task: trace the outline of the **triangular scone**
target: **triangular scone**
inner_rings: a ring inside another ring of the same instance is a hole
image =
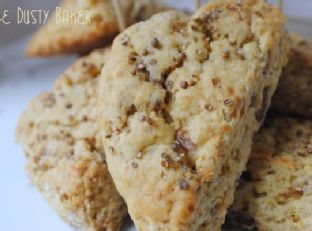
[[[248,170],[242,176],[241,181],[235,196],[235,203],[227,217],[227,221],[224,230],[241,230],[276,231],[286,230],[289,231],[305,231],[312,230],[312,187],[311,183],[312,175],[312,121],[301,121],[289,118],[277,118],[269,119],[254,140],[253,150],[248,165]]]
[[[46,25],[43,26],[33,37],[28,45],[26,53],[30,56],[47,56],[60,54],[77,53],[85,53],[95,48],[103,46],[107,43],[119,32],[119,28],[114,8],[111,0],[62,0],[60,5],[51,17]],[[148,18],[155,13],[161,11],[165,10],[165,7],[159,5],[152,0],[121,0],[119,2],[127,24],[130,25],[137,21],[143,20]],[[67,21],[67,16],[76,12],[76,14]]]
[[[109,50],[94,51],[90,56],[81,58],[58,79],[52,92],[43,93],[32,101],[21,117],[16,132],[17,140],[22,144],[25,151],[27,162],[26,168],[31,181],[46,198],[50,204],[65,221],[79,230],[98,231],[103,230],[116,231],[120,228],[122,220],[127,213],[125,204],[117,192],[107,169],[105,158],[99,136],[99,128],[96,122],[95,96],[100,70],[107,60]]]
[[[290,37],[290,52],[289,61],[288,65],[284,68],[281,77],[277,90],[272,100],[272,109],[278,112],[285,114],[305,117],[310,119],[312,116],[312,41],[299,35],[293,34]]]
[[[249,156],[253,136],[263,120],[278,82],[279,76],[287,58],[286,40],[284,32],[284,18],[281,12],[264,1],[254,0],[240,1],[222,1],[217,0],[201,7],[191,18],[185,14],[173,11],[156,15],[149,20],[130,27],[116,38],[113,44],[111,56],[103,70],[100,81],[98,110],[108,166],[117,189],[125,200],[130,214],[139,231],[177,231],[214,230],[219,230],[224,220],[226,211],[232,201],[236,182],[244,168]]]

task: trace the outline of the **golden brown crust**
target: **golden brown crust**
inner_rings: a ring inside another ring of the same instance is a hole
[[[46,25],[43,26],[32,38],[26,50],[26,54],[29,56],[49,56],[61,54],[78,53],[86,53],[95,48],[102,47],[110,42],[115,35],[119,33],[119,29],[114,9],[110,0],[86,0],[82,1],[72,0],[63,0],[60,5],[61,12],[71,11],[72,12],[80,10],[84,15],[84,20],[80,24],[74,21],[69,23],[63,22],[59,22],[56,17],[57,13],[55,12]],[[151,0],[126,0],[121,2],[121,9],[126,16],[126,20],[130,26],[134,22],[148,18],[153,14],[160,11],[166,10],[166,8],[155,3]]]
[[[99,99],[99,112],[104,145],[109,169],[118,190],[127,203],[130,214],[138,230],[148,231],[167,230],[173,231],[198,230],[202,225],[202,230],[219,230],[224,218],[226,210],[232,201],[235,181],[247,162],[251,146],[251,138],[261,124],[278,81],[282,66],[286,64],[286,52],[284,34],[284,18],[280,11],[272,7],[263,1],[248,1],[238,4],[234,1],[215,1],[202,7],[191,17],[175,11],[155,15],[149,20],[135,25],[127,29],[114,40],[111,58],[103,70],[100,82]]]
[[[308,39],[302,37],[298,35],[293,34],[290,38],[290,53],[289,62],[287,66],[283,70],[279,85],[275,94],[272,101],[272,110],[283,114],[290,115],[298,116],[308,118],[312,118],[312,41]]]
[[[31,181],[46,198],[50,204],[65,221],[79,230],[94,231],[106,230],[113,231],[119,230],[123,218],[126,214],[126,206],[116,190],[106,166],[105,157],[99,137],[99,130],[96,122],[95,101],[96,88],[101,68],[106,62],[110,49],[94,51],[91,55],[81,58],[73,65],[56,81],[53,91],[44,93],[32,100],[20,119],[16,131],[17,141],[23,145],[27,159],[26,169]]]
[[[312,210],[310,205],[312,201],[311,195],[312,189],[311,185],[312,147],[312,121],[302,121],[290,118],[282,117],[268,119],[265,125],[257,135],[254,141],[253,151],[248,164],[248,170],[242,176],[235,198],[235,202],[229,214],[224,230],[245,230],[271,231],[290,230],[294,231],[311,230],[312,226],[311,219]]]

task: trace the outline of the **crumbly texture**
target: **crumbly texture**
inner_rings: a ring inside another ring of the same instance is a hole
[[[290,115],[298,116],[308,118],[312,118],[312,41],[304,38],[298,35],[292,35],[290,38],[290,54],[289,61],[288,65],[284,69],[276,93],[273,98],[272,103],[272,110],[283,114]]]
[[[235,196],[235,202],[228,216],[227,223],[223,230],[243,230],[274,231],[289,230],[293,231],[312,230],[312,186],[311,182],[312,174],[312,121],[300,121],[295,119],[279,117],[279,118],[269,119],[264,127],[255,139],[251,158],[248,164],[248,169],[242,176],[241,181]]]
[[[26,52],[27,56],[47,56],[72,53],[85,53],[95,48],[100,47],[110,42],[115,35],[119,32],[119,28],[114,8],[111,0],[85,0],[81,1],[77,0],[62,0],[59,7],[60,11],[55,11],[49,20],[47,24],[42,27],[33,37],[28,45]],[[165,7],[155,3],[153,0],[121,0],[120,4],[122,12],[128,25],[130,25],[138,21],[146,19],[155,13],[166,9]],[[76,12],[76,17],[72,17],[72,21],[65,20],[67,15],[71,15],[67,12]],[[60,21],[60,15],[63,15],[63,20]],[[80,20],[80,22],[76,22],[75,18]],[[85,19],[90,18],[90,21]]]
[[[22,144],[25,152],[27,162],[26,169],[31,181],[46,198],[50,204],[65,221],[79,230],[96,231],[116,231],[120,228],[123,218],[126,214],[126,206],[116,190],[110,175],[108,171],[100,139],[99,130],[96,120],[96,88],[101,68],[107,60],[110,50],[99,50],[94,52],[89,56],[81,58],[58,79],[52,92],[46,92],[33,99],[19,120],[16,134],[18,142]]]
[[[259,127],[270,104],[271,97],[276,88],[282,67],[286,62],[286,53],[284,27],[284,18],[281,12],[263,1],[249,0],[236,5],[236,1],[223,1],[218,0],[203,6],[191,17],[175,11],[163,13],[154,16],[149,20],[132,26],[117,37],[113,43],[112,54],[102,73],[100,82],[98,111],[108,166],[117,189],[125,200],[130,214],[138,230],[143,231],[169,230],[174,231],[219,230],[223,222],[227,208],[232,203],[236,180],[244,169],[250,153],[252,137]]]

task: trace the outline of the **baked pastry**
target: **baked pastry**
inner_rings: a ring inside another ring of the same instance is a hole
[[[182,13],[174,11],[159,14],[146,21],[132,26],[119,35],[114,41],[110,58],[102,71],[98,97],[98,110],[104,146],[109,169],[117,189],[126,202],[131,216],[138,230],[143,231],[169,230],[173,231],[214,230],[219,230],[224,220],[226,210],[232,202],[236,179],[244,169],[249,156],[253,135],[258,129],[265,115],[278,82],[282,67],[286,62],[287,54],[284,26],[284,17],[281,12],[264,1],[252,0],[241,1],[240,5],[233,1],[221,1],[217,0],[203,6],[191,17]]]
[[[99,129],[96,123],[96,111],[95,107],[96,101],[95,92],[101,68],[107,60],[107,56],[110,51],[106,49],[93,52],[90,56],[81,58],[58,79],[52,92],[43,93],[32,101],[20,118],[16,132],[18,142],[22,144],[25,151],[27,163],[26,169],[31,181],[45,197],[49,203],[65,221],[80,230],[96,231],[105,230],[118,231],[124,217],[127,213],[125,204],[117,192],[107,169],[105,158],[99,136]]]
[[[312,230],[312,209],[310,205],[312,202],[312,187],[311,183],[312,173],[312,122],[280,117],[268,120],[260,133],[256,136],[250,161],[248,164],[248,170],[242,176],[241,181],[235,196],[235,202],[228,217],[224,230],[245,230],[272,231],[289,230],[293,231]]]
[[[272,109],[279,113],[310,118],[312,118],[312,41],[304,38],[298,35],[293,34],[290,38],[290,54],[289,61],[288,65],[284,69],[276,93],[273,98],[272,103]]]
[[[47,24],[42,27],[33,37],[28,45],[26,52],[28,56],[47,56],[72,53],[85,53],[95,48],[100,47],[110,42],[115,35],[119,32],[119,27],[113,5],[111,0],[62,0],[60,5],[49,20]],[[121,0],[120,4],[122,12],[128,25],[132,24],[137,21],[143,20],[148,18],[155,13],[167,9],[151,0]]]

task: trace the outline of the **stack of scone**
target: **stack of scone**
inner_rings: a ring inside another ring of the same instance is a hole
[[[312,200],[312,166],[309,159],[312,154],[312,124],[309,120],[312,115],[312,43],[296,35],[289,36],[285,31],[285,17],[279,9],[261,0],[215,0],[201,7],[192,15],[177,11],[160,12],[148,19],[152,14],[166,8],[150,0],[125,1],[120,4],[128,25],[143,19],[147,20],[130,26],[115,38],[111,47],[98,49],[79,59],[58,78],[52,91],[44,93],[33,100],[20,118],[17,128],[17,140],[23,145],[27,159],[26,169],[33,184],[39,189],[62,218],[78,230],[111,231],[119,230],[124,217],[129,213],[137,229],[141,231],[198,231],[233,230],[286,231],[312,230],[312,209],[308,206]],[[35,56],[87,52],[104,44],[119,31],[116,14],[110,0],[84,1],[64,0],[62,8],[79,8],[81,4],[96,13],[96,23],[82,28],[53,24],[53,20],[36,34],[28,49],[28,54]],[[50,42],[45,41],[42,36],[50,33]],[[266,117],[273,94],[271,113]],[[258,131],[265,119],[262,129]]]

